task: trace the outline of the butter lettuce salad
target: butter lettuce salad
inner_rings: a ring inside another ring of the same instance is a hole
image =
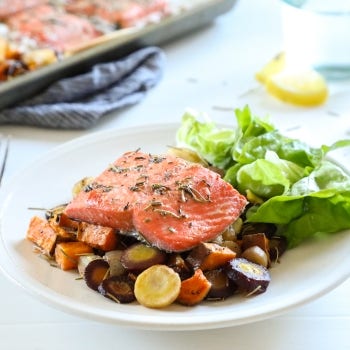
[[[246,221],[253,223],[270,223],[276,225],[278,234],[286,237],[290,248],[298,245],[303,241],[320,234],[330,234],[350,228],[350,175],[339,166],[327,158],[328,153],[339,148],[350,146],[350,140],[340,140],[329,146],[323,145],[318,148],[311,147],[302,141],[284,136],[267,120],[253,115],[248,106],[244,108],[235,110],[237,126],[230,128],[221,127],[212,121],[200,121],[195,114],[188,112],[183,116],[181,125],[176,133],[178,146],[190,148],[195,151],[210,164],[224,171],[224,179],[233,185],[238,191],[247,196],[251,203],[246,213]]]

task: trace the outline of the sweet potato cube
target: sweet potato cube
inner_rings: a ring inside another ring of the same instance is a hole
[[[211,284],[205,276],[201,269],[197,269],[191,277],[181,282],[181,286],[179,296],[178,294],[177,301],[182,304],[189,306],[193,306],[199,303],[206,297],[210,290]]]
[[[118,241],[116,233],[114,229],[107,227],[85,223],[80,223],[80,224],[77,236],[78,240],[84,242],[93,247],[105,251],[110,251],[116,249]]]
[[[236,257],[236,253],[227,247],[221,246],[215,243],[202,243],[193,249],[186,259],[187,262],[195,269],[199,268],[204,271],[216,269],[224,265],[232,259]]]
[[[59,267],[63,270],[69,270],[77,268],[79,256],[85,254],[92,254],[94,249],[85,243],[77,241],[78,242],[64,242],[56,244],[55,253],[55,259]]]
[[[31,241],[37,245],[42,251],[48,255],[52,254],[54,250],[57,238],[57,233],[47,220],[37,216],[31,218],[27,231],[26,237]]]

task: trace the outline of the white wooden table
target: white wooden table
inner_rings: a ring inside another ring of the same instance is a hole
[[[278,0],[240,0],[234,10],[217,19],[211,26],[164,46],[167,59],[163,80],[140,104],[108,116],[92,129],[85,131],[65,131],[16,126],[1,126],[0,131],[12,135],[11,147],[4,183],[15,174],[52,148],[66,141],[96,131],[150,123],[179,121],[185,109],[191,107],[207,113],[217,121],[229,123],[235,119],[231,108],[249,105],[256,115],[270,115],[272,122],[281,129],[315,144],[332,142],[341,137],[350,137],[350,110],[349,105],[350,81],[331,83],[329,100],[325,105],[317,108],[300,108],[284,104],[267,95],[254,80],[254,74],[262,65],[283,48],[280,24],[280,11]],[[232,349],[350,349],[350,280],[346,281],[330,293],[308,304],[271,319],[237,327],[213,330],[184,332],[147,331],[97,323],[92,320],[82,319],[44,305],[0,275],[0,348],[6,350],[68,349],[85,350],[110,347],[128,349],[216,349],[222,347]]]

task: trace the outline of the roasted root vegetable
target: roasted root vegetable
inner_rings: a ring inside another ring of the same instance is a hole
[[[248,248],[241,254],[241,257],[246,259],[257,264],[261,265],[265,267],[268,267],[269,263],[269,259],[267,253],[262,249],[258,246],[256,245]]]
[[[59,267],[63,270],[69,270],[76,269],[78,265],[79,256],[86,254],[92,254],[94,249],[85,243],[77,241],[78,242],[63,242],[56,245],[54,254],[55,260]]]
[[[182,281],[183,280],[189,278],[192,274],[192,270],[186,262],[184,258],[178,253],[173,253],[172,255],[171,253],[167,260],[167,265],[173,269],[174,269],[174,271],[178,273]]]
[[[205,271],[205,276],[211,285],[210,289],[206,297],[207,299],[212,300],[219,300],[224,299],[234,294],[238,287],[229,279],[227,275],[224,271],[220,269]]]
[[[201,243],[192,250],[188,256],[186,260],[194,269],[200,268],[203,271],[215,269],[223,265],[228,262],[232,259],[236,257],[236,253],[228,248],[215,243]]]
[[[143,271],[136,279],[134,292],[137,300],[141,305],[152,308],[163,308],[173,303],[177,298],[180,292],[181,286],[181,281],[179,275],[171,268],[165,265],[159,264],[158,265],[154,265]]]
[[[43,253],[49,256],[53,253],[55,246],[57,237],[57,233],[47,220],[44,219],[37,216],[31,218],[27,231],[26,237],[36,245],[40,248]]]
[[[109,273],[110,276],[120,276],[126,273],[127,271],[124,267],[121,262],[121,257],[124,251],[120,250],[113,250],[105,253],[104,257],[108,263],[110,268]]]
[[[166,255],[165,252],[158,249],[154,247],[149,246],[142,243],[137,243],[132,245],[123,251],[123,253],[121,256],[121,262],[125,269],[132,271],[139,272],[144,270],[153,265],[160,264],[164,263],[166,259]]]
[[[84,279],[86,283],[87,286],[96,291],[97,291],[99,286],[105,278],[106,279],[109,275],[109,265],[107,261],[101,258],[99,259],[95,259],[91,261],[90,262],[86,267],[84,273]]]
[[[177,298],[177,302],[187,306],[193,306],[203,301],[209,292],[211,287],[211,284],[205,276],[201,269],[197,269],[191,277],[181,282],[181,287],[180,292]]]
[[[78,260],[78,264],[77,268],[79,273],[81,277],[84,277],[85,270],[87,266],[92,260],[98,259],[102,258],[98,255],[94,254],[86,254],[79,256]]]
[[[270,274],[266,268],[262,266],[249,261],[243,258],[238,258],[231,260],[226,269],[228,277],[230,278],[232,282],[236,284],[241,291],[247,293],[247,295],[259,294],[265,292],[270,282]]]
[[[248,248],[254,246],[258,246],[268,254],[269,250],[269,240],[266,235],[265,233],[261,233],[244,234],[242,237],[242,249],[243,251]]]
[[[85,223],[80,223],[77,233],[77,240],[84,242],[93,247],[104,251],[108,251],[116,249],[118,242],[117,236],[115,230],[111,228],[102,226]]]
[[[130,303],[136,300],[134,292],[134,287],[135,281],[128,275],[123,275],[121,276],[114,276],[107,278],[102,281],[98,287],[98,291],[104,296],[113,300],[118,303]]]

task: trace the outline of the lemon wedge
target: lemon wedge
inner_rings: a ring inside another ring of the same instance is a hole
[[[282,101],[296,105],[305,106],[316,106],[325,102],[328,97],[328,89],[326,81],[321,74],[311,68],[298,69],[289,67],[286,61],[286,56],[283,52],[277,55],[263,67],[260,71],[256,73],[255,78],[264,85],[268,93]]]
[[[285,68],[286,61],[285,59],[285,55],[283,52],[278,54],[272,59],[267,63],[266,63],[260,71],[255,74],[255,77],[260,83],[265,84],[271,76],[280,72]]]
[[[268,93],[285,102],[302,106],[316,106],[326,102],[328,95],[328,88],[325,79],[318,72],[311,70],[293,71],[284,70],[279,73],[272,75],[266,82],[266,89]]]

